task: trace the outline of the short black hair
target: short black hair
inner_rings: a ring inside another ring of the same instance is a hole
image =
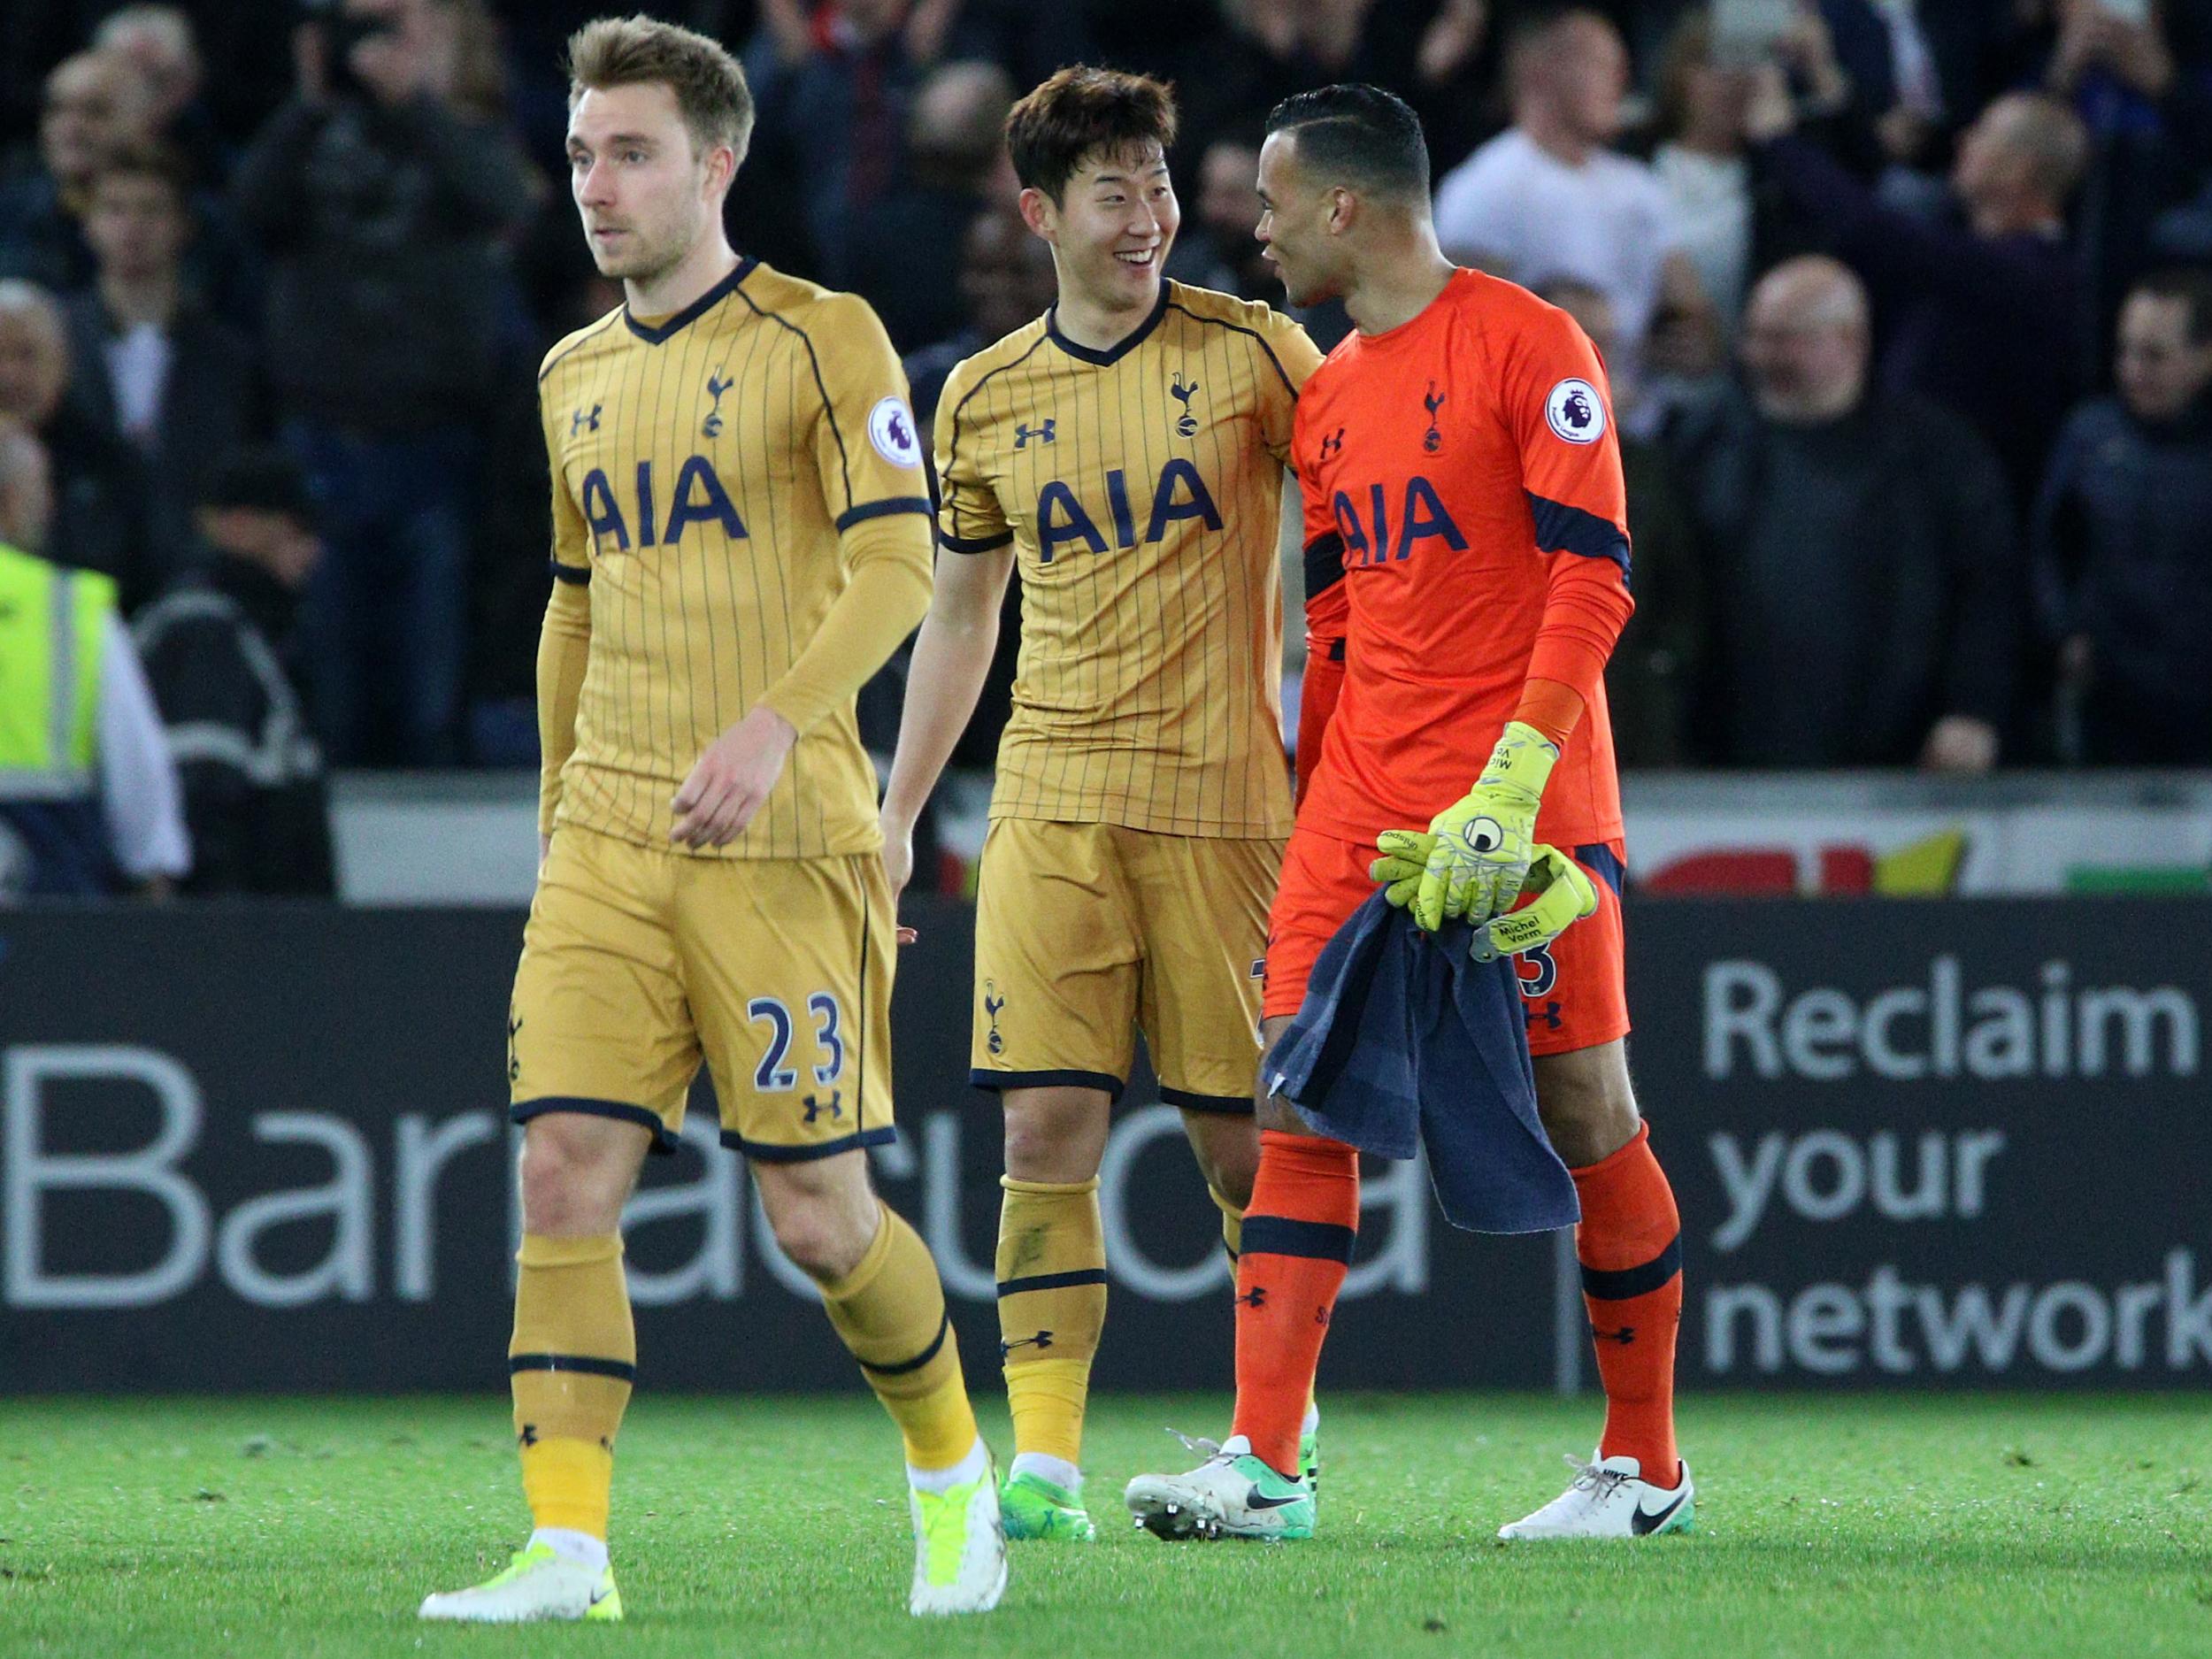
[[[1058,204],[1069,182],[1088,160],[1118,158],[1156,144],[1164,154],[1175,144],[1179,122],[1171,85],[1148,76],[1078,64],[1061,68],[1013,106],[1004,127],[1010,161],[1023,187],[1041,190]]]
[[[1295,134],[1300,164],[1306,171],[1335,176],[1379,195],[1426,198],[1430,190],[1430,159],[1418,118],[1404,101],[1386,89],[1368,84],[1341,83],[1296,94],[1277,104],[1267,118],[1267,134]]]
[[[2170,301],[2179,301],[2185,306],[2187,339],[2192,348],[2212,344],[2212,273],[2192,267],[2176,267],[2153,273],[2136,280],[2129,291]]]

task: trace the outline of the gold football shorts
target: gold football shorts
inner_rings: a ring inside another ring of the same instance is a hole
[[[895,941],[890,895],[879,855],[782,860],[706,858],[641,846],[565,824],[555,834],[526,926],[510,1018],[511,1117],[519,1123],[547,1112],[571,1111],[633,1121],[654,1131],[657,1149],[672,1150],[693,1080],[703,1057],[719,1103],[722,1142],[757,1160],[793,1163],[894,1140],[889,1015]]]
[[[1249,1112],[1258,1061],[1257,1025],[1265,970],[1266,922],[1283,852],[1283,841],[1164,834],[1111,825],[1002,818],[991,823],[981,859],[977,922],[972,1082],[990,1090],[1065,1084],[1102,1089],[1118,1098],[1130,1077],[1137,1031],[1143,1032],[1164,1101],[1186,1110]]]

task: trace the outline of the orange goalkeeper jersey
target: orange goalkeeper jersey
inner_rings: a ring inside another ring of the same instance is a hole
[[[1563,848],[1620,839],[1623,827],[1601,668],[1627,616],[1630,553],[1622,469],[1603,367],[1587,338],[1567,314],[1510,283],[1463,269],[1425,311],[1394,330],[1346,337],[1303,388],[1295,421],[1293,460],[1304,495],[1310,641],[1324,658],[1342,643],[1344,681],[1298,811],[1301,825],[1363,843],[1386,828],[1421,826],[1469,789],[1532,679],[1570,686],[1584,705],[1544,795],[1536,835]]]

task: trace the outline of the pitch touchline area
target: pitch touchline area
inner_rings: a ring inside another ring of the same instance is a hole
[[[904,1604],[910,1550],[895,1437],[869,1398],[641,1397],[623,1430],[613,1544],[630,1617],[621,1629],[439,1630],[413,1618],[424,1589],[489,1571],[526,1534],[503,1399],[14,1399],[0,1403],[0,1655],[750,1655],[1608,1654],[1673,1655],[2197,1655],[2212,1651],[2212,1409],[2202,1396],[1692,1395],[1682,1402],[1683,1440],[1700,1480],[1698,1534],[1619,1546],[1498,1546],[1492,1532],[1558,1489],[1562,1453],[1588,1453],[1589,1402],[1500,1395],[1329,1396],[1324,1382],[1325,1460],[1319,1536],[1298,1545],[1165,1544],[1113,1525],[1092,1546],[1021,1545],[1002,1610],[949,1626],[909,1619]],[[1164,1427],[1218,1435],[1226,1400],[1109,1396],[1094,1401],[1089,1440],[1093,1513],[1109,1522],[1127,1478],[1184,1456]],[[986,1414],[986,1434],[1004,1448],[1004,1416]]]

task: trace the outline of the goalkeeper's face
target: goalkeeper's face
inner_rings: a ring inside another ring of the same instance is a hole
[[[673,92],[664,84],[644,83],[586,90],[572,111],[567,143],[573,198],[598,272],[609,278],[646,283],[677,266],[715,227],[736,160],[726,146],[702,150],[679,111]]]
[[[1269,135],[1259,155],[1258,191],[1262,214],[1255,232],[1267,259],[1283,280],[1288,303],[1294,307],[1309,307],[1340,295],[1344,286],[1337,266],[1341,247],[1330,230],[1339,191],[1320,189],[1297,161],[1294,134],[1279,133]]]

